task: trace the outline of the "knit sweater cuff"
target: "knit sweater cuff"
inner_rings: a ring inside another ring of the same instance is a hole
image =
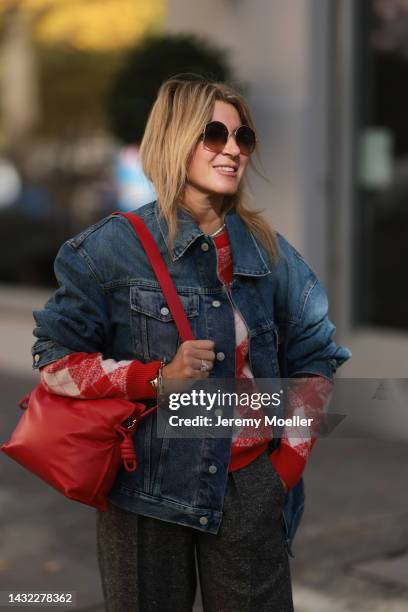
[[[133,361],[128,368],[127,377],[127,394],[130,399],[154,399],[157,395],[155,390],[149,382],[157,376],[160,366],[160,360],[157,360],[144,364],[139,361]]]

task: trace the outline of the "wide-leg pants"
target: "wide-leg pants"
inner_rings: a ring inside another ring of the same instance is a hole
[[[136,514],[110,504],[107,512],[97,511],[97,540],[98,560],[107,612],[191,612],[197,587],[196,564],[198,568],[204,612],[293,612],[292,592],[289,559],[286,548],[281,513],[285,498],[285,491],[278,475],[265,452],[247,467],[229,474],[223,510],[223,519],[217,535],[205,533],[192,528]]]

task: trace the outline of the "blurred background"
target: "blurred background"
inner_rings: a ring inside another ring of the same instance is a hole
[[[143,176],[138,153],[146,118],[161,81],[178,72],[193,72],[231,82],[246,94],[256,121],[266,181],[254,173],[250,177],[255,205],[264,209],[268,220],[300,250],[324,283],[330,298],[330,317],[337,326],[336,340],[351,349],[354,357],[338,371],[339,377],[406,378],[408,359],[408,285],[405,267],[408,251],[408,0],[92,0],[1,0],[0,9],[0,376],[3,392],[1,439],[9,435],[18,418],[17,401],[37,380],[31,371],[32,309],[41,307],[55,287],[52,263],[62,241],[114,210],[132,210],[154,198],[154,186]],[[397,431],[407,427],[408,415],[402,407],[394,426],[395,438],[363,440],[319,440],[306,472],[307,508],[295,545],[292,563],[296,612],[344,611],[375,612],[408,610],[408,445]],[[64,500],[5,458],[1,458],[0,590],[38,588],[78,590],[81,610],[102,610],[102,598],[96,564],[92,510]]]

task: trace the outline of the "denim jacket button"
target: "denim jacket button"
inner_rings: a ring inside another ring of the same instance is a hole
[[[202,526],[204,526],[208,524],[208,518],[204,516],[200,517],[199,521]]]
[[[202,252],[203,251],[207,251],[209,250],[209,246],[207,242],[203,242],[201,245]]]
[[[40,355],[39,354],[35,354],[34,357],[34,362],[37,363],[38,363],[40,359]]]
[[[223,361],[225,358],[225,354],[222,352],[218,352],[216,356],[217,360],[219,361]]]
[[[212,302],[212,306],[215,308],[219,308],[221,306],[221,302],[217,300],[215,300]]]
[[[218,470],[217,466],[212,464],[213,465],[210,465],[208,470],[210,474],[216,474]]]
[[[169,309],[167,307],[163,307],[160,309],[160,313],[163,315],[168,315],[169,313]]]

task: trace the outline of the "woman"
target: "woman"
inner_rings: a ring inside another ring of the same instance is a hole
[[[124,397],[154,403],[160,379],[304,377],[293,393],[297,410],[324,409],[336,368],[350,357],[350,351],[331,340],[336,327],[327,319],[327,300],[323,287],[299,253],[256,212],[245,204],[244,173],[257,145],[251,113],[242,97],[225,85],[200,79],[173,78],[162,85],[149,118],[141,148],[144,171],[155,186],[158,200],[137,210],[149,228],[165,260],[197,340],[181,343],[173,320],[145,253],[125,218],[110,215],[61,246],[54,266],[60,287],[42,311],[35,312],[37,341],[33,347],[34,367],[41,368],[41,381],[51,392],[80,397]],[[209,612],[293,610],[288,552],[303,509],[303,471],[316,437],[285,429],[280,437],[256,436],[242,429],[233,439],[162,439],[156,436],[156,412],[142,421],[134,437],[139,466],[133,474],[121,469],[109,497],[109,511],[97,513],[98,558],[107,611],[191,611],[195,595],[197,561],[204,609]]]

